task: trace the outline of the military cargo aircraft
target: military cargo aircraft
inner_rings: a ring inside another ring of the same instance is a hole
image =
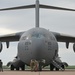
[[[64,66],[67,65],[66,63],[61,61],[58,55],[58,42],[65,42],[66,44],[66,48],[69,48],[69,43],[74,43],[73,48],[74,52],[75,50],[75,37],[73,36],[71,36],[67,35],[54,32],[50,31],[46,29],[42,28],[39,27],[39,9],[42,8],[49,9],[60,10],[71,11],[75,11],[74,9],[65,8],[61,7],[52,6],[48,5],[44,5],[39,3],[39,0],[36,0],[36,3],[35,4],[23,6],[13,7],[8,8],[0,9],[0,13],[2,11],[13,10],[24,9],[35,8],[36,17],[36,21],[35,28],[29,29],[28,31],[16,33],[2,36],[0,36],[0,53],[2,50],[2,42],[6,42],[6,45],[8,49],[9,47],[9,42],[14,42],[18,41],[18,51],[17,55],[14,60],[8,63],[8,65],[11,64],[11,68],[9,69],[14,70],[16,67],[16,70],[19,70],[21,68],[23,70],[25,69],[25,65],[26,65],[30,66],[30,62],[33,58],[34,59],[40,62],[42,62],[38,64],[40,65],[39,68],[40,72],[42,70],[42,66],[46,66],[50,65],[50,70],[53,71],[54,69],[57,70],[64,70]],[[45,62],[43,65],[42,61],[45,60]]]

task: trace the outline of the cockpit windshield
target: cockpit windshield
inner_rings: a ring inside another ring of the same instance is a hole
[[[45,37],[45,34],[39,33],[34,33],[33,32],[32,37],[41,38]]]

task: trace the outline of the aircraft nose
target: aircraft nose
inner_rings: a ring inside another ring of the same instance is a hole
[[[42,50],[44,50],[44,39],[32,39],[32,42],[31,47],[33,48],[31,48],[33,52],[33,55],[36,57],[34,58],[38,60],[41,59]]]

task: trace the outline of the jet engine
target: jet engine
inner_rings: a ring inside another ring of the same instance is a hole
[[[21,70],[25,70],[25,63],[21,61],[18,57],[14,57],[16,58],[14,60],[7,63],[7,66],[10,66],[10,69],[13,70],[15,69],[18,70],[21,68]]]
[[[75,44],[74,42],[73,47],[74,53],[75,51]]]
[[[2,42],[0,42],[0,52],[1,52],[3,47],[2,46]]]

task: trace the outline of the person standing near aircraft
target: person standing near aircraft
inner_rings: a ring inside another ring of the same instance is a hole
[[[35,60],[35,65],[34,70],[37,71],[38,71],[39,64],[38,61]]]
[[[3,71],[3,66],[2,68],[3,63],[0,59],[0,71],[4,72]]]
[[[33,61],[32,59],[30,63],[31,71],[37,71],[38,69],[39,64],[38,61],[37,61],[33,59]]]
[[[33,58],[30,63],[31,71],[33,71],[35,66],[35,60]]]

